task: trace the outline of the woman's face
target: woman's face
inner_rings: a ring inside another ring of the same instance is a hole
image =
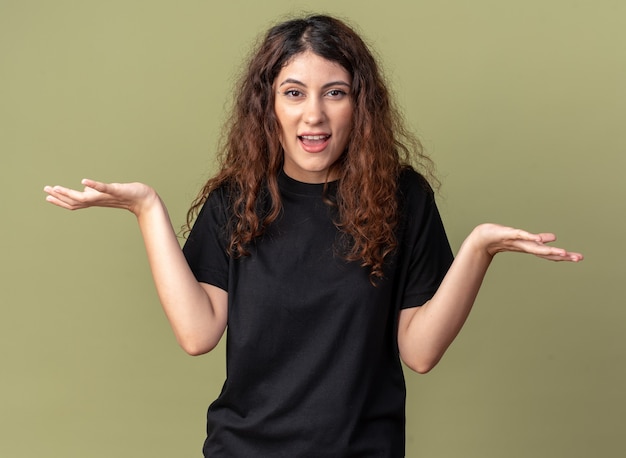
[[[275,100],[275,112],[281,129],[280,139],[284,152],[284,171],[290,178],[307,183],[321,183],[338,178],[327,174],[330,168],[344,152],[351,133],[353,106],[350,94],[351,75],[340,65],[308,51],[295,56],[281,70],[274,82]]]

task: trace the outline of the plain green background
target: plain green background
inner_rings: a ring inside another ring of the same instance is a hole
[[[217,395],[224,377],[224,346],[203,357],[188,357],[177,347],[154,293],[139,233],[132,215],[120,211],[96,209],[70,213],[46,204],[42,188],[47,184],[78,186],[82,177],[114,181],[140,180],[155,186],[167,203],[175,226],[181,225],[189,202],[210,173],[215,142],[233,87],[233,79],[254,39],[276,20],[302,11],[331,12],[352,22],[377,52],[406,117],[436,161],[443,184],[439,204],[455,251],[475,224],[490,221],[559,234],[559,244],[587,255],[583,264],[555,264],[519,255],[501,255],[493,264],[470,320],[439,366],[426,377],[407,372],[408,395],[407,456],[435,458],[626,457],[626,355],[624,291],[625,211],[626,3],[621,0],[330,1],[160,1],[0,0],[0,183],[1,189],[0,286],[0,456],[13,458],[52,457],[199,457],[204,434],[206,407]]]

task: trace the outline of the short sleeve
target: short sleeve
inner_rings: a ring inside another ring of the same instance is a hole
[[[400,241],[400,265],[403,290],[400,307],[405,308],[420,306],[432,298],[441,283],[453,261],[453,255],[440,214],[436,205],[434,193],[422,176],[413,171],[407,171],[402,175],[400,185],[403,235]]]
[[[216,286],[226,291],[228,290],[228,277],[230,257],[227,250],[229,242],[228,229],[228,203],[226,192],[221,188],[212,192],[203,206],[183,247],[183,253],[193,273],[198,281]]]

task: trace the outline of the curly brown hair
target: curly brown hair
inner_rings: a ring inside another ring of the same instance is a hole
[[[314,15],[281,23],[271,28],[252,56],[237,85],[233,110],[225,126],[219,149],[220,171],[204,185],[187,213],[187,230],[191,227],[193,220],[211,192],[224,184],[231,192],[233,217],[229,251],[233,257],[248,255],[246,247],[264,232],[265,228],[278,217],[282,207],[277,178],[283,164],[283,151],[280,141],[280,127],[274,109],[273,83],[282,68],[296,55],[309,51],[340,65],[351,75],[351,99],[353,104],[352,135],[344,153],[332,167],[333,176],[338,176],[337,196],[328,204],[337,206],[338,220],[334,223],[349,241],[342,254],[348,261],[357,261],[369,269],[372,282],[383,277],[384,260],[397,246],[395,231],[399,219],[398,210],[397,181],[401,170],[414,164],[436,185],[432,161],[425,155],[419,142],[405,127],[402,117],[394,105],[376,60],[364,42],[354,30],[340,20],[325,15]],[[269,211],[262,211],[258,203],[266,192],[271,203]]]

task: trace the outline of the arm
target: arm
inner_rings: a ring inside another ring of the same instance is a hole
[[[136,216],[145,245],[149,263],[160,301],[179,343],[186,352],[193,355],[206,353],[215,347],[226,329],[227,315],[227,292],[214,286],[197,282],[186,261],[180,247],[165,206],[155,191],[142,183],[106,184],[90,180],[82,180],[86,188],[82,192],[58,186],[44,188],[48,201],[60,207],[72,210],[97,206],[102,207],[119,208],[129,210]]]
[[[582,260],[582,255],[546,245],[556,239],[553,234],[533,234],[520,230],[492,224],[484,224],[475,228],[462,245],[453,263],[433,298],[422,306],[402,310],[399,317],[398,344],[402,360],[411,368],[420,373],[426,373],[437,364],[462,327],[470,312],[488,268],[495,254],[507,251],[529,253],[548,260],[577,262]]]

